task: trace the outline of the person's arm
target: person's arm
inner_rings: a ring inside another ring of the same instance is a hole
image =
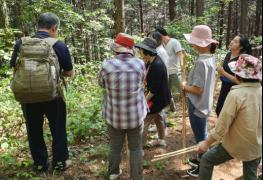
[[[16,64],[16,63],[20,49],[20,47],[22,43],[21,39],[19,40],[17,40],[15,46],[14,45],[14,50],[12,54],[10,63],[10,67],[15,68]]]
[[[148,72],[147,77],[147,88],[148,90],[151,94],[148,96],[152,98],[151,96],[157,93],[162,87],[161,88],[161,83],[163,80],[163,74],[167,73],[166,72],[164,67],[162,70],[162,67],[157,64],[154,64],[153,66],[152,64]]]
[[[237,98],[234,92],[230,92],[226,99],[225,103],[220,114],[219,119],[218,119],[215,127],[211,132],[211,133],[208,138],[208,139],[200,143],[198,146],[197,152],[199,153],[203,153],[207,151],[212,144],[217,141],[220,142],[227,133],[228,133],[229,129],[236,117],[239,107],[238,108]]]
[[[146,98],[147,102],[151,100],[154,96],[154,94],[150,92],[148,92],[148,95],[147,93]]]
[[[219,67],[221,68],[218,68],[219,75],[220,74],[224,76],[228,79],[237,84],[240,84],[240,81],[234,76],[226,72],[223,68],[224,67]]]
[[[63,42],[59,41],[57,41],[53,47],[55,51],[59,61],[60,66],[62,69],[62,75],[65,77],[72,77],[73,75],[73,67],[70,53],[68,47]]]
[[[98,83],[100,87],[105,88],[104,73],[105,75],[103,67],[105,60],[102,64],[102,66],[97,76]]]
[[[186,67],[184,57],[185,59],[185,54],[184,50],[180,50],[182,51],[177,52],[177,56],[179,57],[180,61],[180,65],[182,73],[182,78],[184,82],[186,79]]]
[[[174,51],[176,55],[179,59],[180,68],[183,75],[185,72],[184,72],[185,70],[185,66],[184,68],[185,64],[184,59],[185,54],[184,53],[184,49],[183,49],[181,44],[179,40],[175,40],[174,43]]]
[[[73,70],[69,71],[63,71],[62,74],[64,77],[72,77],[73,75]]]
[[[182,82],[181,85],[182,92],[183,90],[184,92],[194,94],[200,96],[202,95],[204,89],[197,86],[193,86],[183,85],[186,83]]]
[[[198,145],[197,152],[198,154],[202,154],[206,152],[207,150],[208,152],[208,150],[212,144],[214,144],[215,141],[216,143],[216,139],[214,139],[210,134],[206,140],[199,143]]]

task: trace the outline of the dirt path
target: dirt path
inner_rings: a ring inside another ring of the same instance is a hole
[[[183,179],[195,179],[188,176],[186,170],[190,168],[190,166],[184,163],[181,156],[173,158],[166,161],[161,161],[152,165],[150,169],[150,173],[146,173],[146,179],[152,180],[156,179],[160,180]],[[146,151],[146,159],[151,160],[155,154],[160,154],[178,150],[182,148],[181,141],[181,133],[182,125],[181,120],[174,117],[170,117],[170,119],[177,119],[177,126],[174,128],[169,128],[169,133],[167,137],[167,148],[154,148]],[[242,163],[238,161],[234,160],[222,165],[215,168],[213,176],[213,180],[231,180],[238,179],[242,174]],[[189,122],[187,119],[187,147],[195,145],[192,133]],[[215,118],[210,118],[209,124],[210,130],[214,126]],[[193,153],[187,155],[188,158],[195,155]]]
[[[145,180],[186,180],[190,180],[195,179],[187,175],[186,170],[190,168],[190,166],[182,162],[181,156],[158,162],[154,163],[150,163],[150,161],[154,155],[165,153],[181,149],[181,119],[176,118],[174,115],[170,115],[169,118],[170,125],[175,120],[177,125],[174,127],[168,127],[168,136],[166,137],[167,143],[167,148],[162,148],[158,147],[150,148],[145,149],[145,163],[144,172]],[[101,180],[106,179],[107,168],[106,159],[106,152],[99,152],[101,150],[95,146],[95,156],[91,156],[92,153],[88,152],[86,156],[80,155],[76,155],[74,166],[67,171],[63,174],[60,175],[61,179],[76,179]],[[242,163],[235,160],[233,160],[225,164],[219,166],[215,168],[213,176],[213,180],[232,180],[239,179],[242,175]],[[187,146],[191,146],[195,144],[194,143],[192,132],[190,126],[189,121],[187,121]],[[118,179],[125,180],[129,179],[129,175],[127,171],[126,161],[124,157],[121,167],[123,171],[122,176]],[[209,121],[209,125],[210,129],[214,126],[215,119],[210,117]],[[104,142],[107,146],[107,142],[103,139],[97,139],[98,145],[99,146]],[[81,162],[81,157],[87,160],[87,162]],[[155,133],[150,134],[150,136],[155,136]],[[194,153],[186,156],[194,156]]]
[[[161,154],[181,149],[181,139],[182,119],[174,114],[168,116],[168,123],[170,127],[168,127],[167,146],[166,148],[157,147],[149,148],[145,149],[145,163],[144,172],[145,180],[170,180],[177,179],[188,180],[195,179],[188,176],[186,170],[190,168],[190,166],[182,162],[182,156],[172,158],[158,162],[154,163],[150,163],[150,162],[154,155]],[[103,148],[98,148],[103,144],[107,146],[107,140],[104,138],[96,138],[93,143],[98,144],[93,147],[95,152],[89,151],[85,154],[81,154],[81,152],[78,156],[76,152],[75,164],[72,168],[65,172],[62,176],[67,179],[87,179],[91,180],[100,179],[105,179],[107,171],[107,153],[104,151],[103,153]],[[233,180],[237,179],[242,176],[242,163],[235,160],[233,160],[225,164],[219,166],[215,168],[213,176],[213,180]],[[187,118],[187,147],[191,146],[195,144],[194,141],[192,131],[190,127],[189,121]],[[124,180],[129,179],[129,175],[127,171],[125,156],[121,166],[123,173],[119,180]],[[214,126],[216,119],[211,117],[209,120],[209,130]],[[149,134],[150,138],[156,136],[154,133]],[[80,147],[81,151],[85,151],[84,147]],[[189,157],[194,155],[194,153],[186,155]],[[81,158],[85,161],[82,162]],[[177,124],[174,127],[173,124]]]

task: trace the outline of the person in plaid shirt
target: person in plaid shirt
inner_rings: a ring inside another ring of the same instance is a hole
[[[147,114],[147,103],[144,95],[143,84],[146,72],[144,62],[133,55],[134,39],[130,36],[120,32],[116,37],[114,42],[111,47],[116,55],[114,58],[104,61],[101,69],[99,73],[99,85],[106,89],[106,93],[103,105],[103,115],[107,122],[108,126],[108,131],[110,138],[109,169],[110,179],[117,179],[121,173],[121,171],[119,167],[121,159],[121,155],[126,133],[128,138],[128,144],[130,152],[130,156],[131,178],[135,180],[143,180],[143,155],[142,142],[144,119]]]

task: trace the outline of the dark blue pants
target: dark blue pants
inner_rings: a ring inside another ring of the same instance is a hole
[[[49,125],[52,137],[52,144],[53,160],[52,164],[55,166],[59,163],[64,163],[68,158],[68,150],[66,128],[66,104],[61,97],[49,102],[27,104],[23,104],[22,107],[23,113],[26,120],[26,124],[29,144],[30,149],[32,157],[34,161],[35,165],[40,166],[38,165],[47,166],[48,160],[48,154],[46,145],[44,139],[43,135],[43,131],[44,115],[46,116],[49,122]]]
[[[195,110],[195,108],[191,102],[190,99],[188,105],[189,116],[191,127],[193,131],[195,138],[196,143],[198,143],[205,140],[207,137],[207,123],[208,119],[207,117],[203,118],[201,118],[197,116],[194,114]]]

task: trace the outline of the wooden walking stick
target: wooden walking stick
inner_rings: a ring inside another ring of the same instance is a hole
[[[182,114],[183,112],[182,118],[183,118],[182,135],[182,149],[185,149],[186,147],[186,98],[185,93],[186,92],[182,91],[182,102],[183,110]],[[186,82],[186,71],[185,58],[185,54],[186,56],[185,52],[183,52],[184,54],[182,65],[182,70],[183,68],[182,75],[182,82]],[[186,154],[183,154],[183,160],[186,160]]]
[[[160,155],[157,155],[153,157],[155,158],[150,161],[153,162],[154,162],[166,159],[180,155],[184,155],[188,153],[196,151],[197,147],[198,146],[192,146],[187,148],[186,148],[176,151]]]

